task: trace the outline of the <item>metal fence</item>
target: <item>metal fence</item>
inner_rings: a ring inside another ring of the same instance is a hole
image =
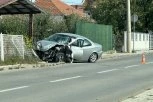
[[[25,51],[24,47],[25,43],[24,45],[23,35],[12,35],[4,34],[0,34],[0,51],[1,61],[4,61],[5,58],[13,56],[19,56],[23,58],[24,60],[24,55]]]
[[[149,50],[150,46],[150,39],[149,38],[150,34],[149,33],[135,32],[131,32],[131,38],[130,42],[132,51],[140,51]],[[123,52],[127,52],[128,47],[127,46],[127,41],[128,43],[127,38],[127,31],[125,31],[124,34],[124,45],[122,49]]]
[[[110,25],[103,25],[90,23],[78,22],[77,21],[76,28],[76,34],[79,34],[84,36],[88,38],[97,43],[101,44],[103,47],[103,51],[105,51],[112,50],[113,48],[113,41],[112,26]]]
[[[153,34],[151,32],[149,39],[150,43],[149,44],[149,49],[152,50],[153,50]]]

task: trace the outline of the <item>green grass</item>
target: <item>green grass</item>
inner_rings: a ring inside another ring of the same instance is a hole
[[[0,61],[0,66],[4,65],[8,65],[21,64],[35,64],[39,62],[40,60],[38,58],[25,56],[25,58],[24,59],[20,57],[14,56],[9,57],[5,58],[5,59],[4,63],[3,61]]]

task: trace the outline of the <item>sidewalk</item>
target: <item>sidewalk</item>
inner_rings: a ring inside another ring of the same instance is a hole
[[[53,66],[51,67],[64,64],[64,62],[54,63],[53,63],[39,62],[35,64],[20,64],[12,65],[0,66],[0,72],[3,71],[9,71],[18,70],[31,69],[42,68],[49,67]]]
[[[123,101],[120,102],[153,102],[153,89],[147,89],[146,91],[142,93],[135,96],[131,96],[131,97]]]
[[[107,52],[103,53],[102,58],[103,59],[117,58],[127,56],[141,55],[143,53],[153,53],[153,50],[149,50],[151,51],[138,51],[135,53],[118,53],[114,52],[114,53]]]

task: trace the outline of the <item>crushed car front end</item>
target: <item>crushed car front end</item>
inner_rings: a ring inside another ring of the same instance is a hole
[[[48,61],[55,62],[64,61],[69,62],[67,61],[68,59],[68,54],[71,54],[72,52],[73,51],[69,51],[71,50],[67,48],[70,38],[70,37],[65,35],[59,34],[55,34],[51,36],[50,36],[47,38],[46,38],[43,40],[38,41],[36,46],[36,50],[35,50],[40,59],[42,59],[44,61]],[[65,59],[66,57],[67,59]],[[71,53],[68,53],[69,52]]]

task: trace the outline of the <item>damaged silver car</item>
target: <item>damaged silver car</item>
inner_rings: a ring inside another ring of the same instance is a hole
[[[86,61],[91,62],[95,62],[101,57],[102,53],[102,45],[98,44],[93,42],[87,38],[79,35],[68,33],[56,33],[43,40],[37,42],[37,49],[35,50],[37,54],[40,58],[41,59],[45,61],[51,61],[60,62],[58,61],[70,62],[77,61],[82,62]]]

